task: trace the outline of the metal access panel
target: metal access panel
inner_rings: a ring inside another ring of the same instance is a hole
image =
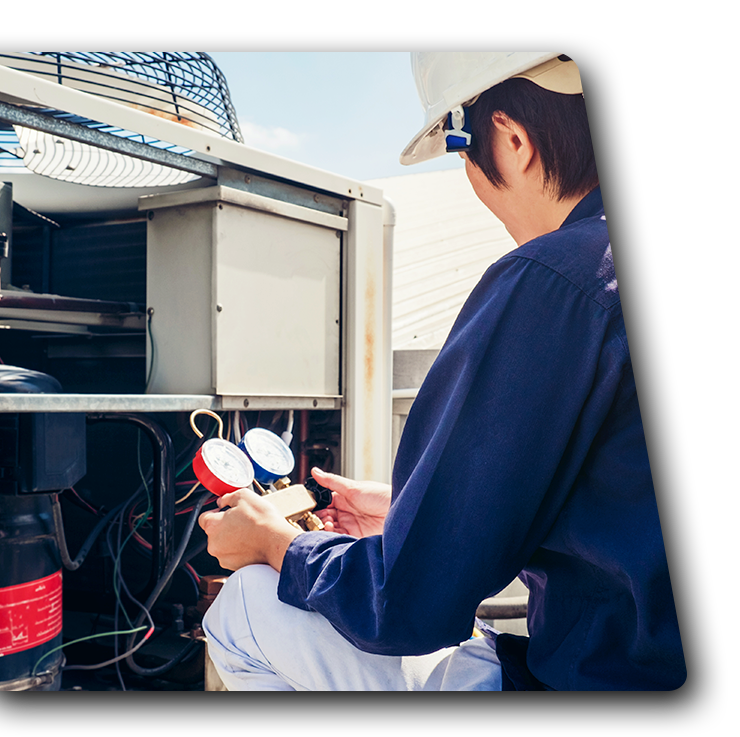
[[[322,226],[253,209],[225,205],[216,211],[216,246],[215,294],[216,304],[214,368],[217,394],[242,395],[247,386],[256,394],[339,395],[340,277],[340,232]]]
[[[342,232],[348,228],[346,218],[222,186],[152,196],[141,199],[139,208],[148,210],[147,253],[147,302],[151,315],[151,337],[148,359],[152,369],[148,392],[234,396],[316,397],[340,395],[341,275]]]

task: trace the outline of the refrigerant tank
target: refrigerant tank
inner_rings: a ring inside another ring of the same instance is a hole
[[[85,415],[61,413],[0,413],[0,691],[43,691],[60,689],[63,661],[62,646],[62,565],[53,521],[51,492],[67,488],[84,476],[86,469]],[[42,373],[3,364],[0,368],[0,393],[60,393],[62,388],[54,378]]]
[[[59,552],[54,532],[50,495],[0,497],[0,621],[0,691],[59,690],[61,682],[62,651],[50,652],[62,644],[62,574]]]

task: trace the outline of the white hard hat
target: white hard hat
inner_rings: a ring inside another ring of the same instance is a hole
[[[425,124],[403,151],[399,161],[405,165],[422,162],[446,153],[444,125],[450,112],[474,101],[481,93],[501,82],[514,77],[527,78],[548,90],[569,94],[582,93],[580,75],[574,62],[556,52],[411,52],[413,74],[425,114]]]
[[[401,155],[401,163],[407,166],[441,156],[449,151],[464,151],[470,144],[470,130],[465,121],[464,107],[473,103],[483,92],[508,79],[522,78],[530,80],[544,89],[568,95],[583,94],[578,66],[560,51],[411,51],[411,64],[424,113],[424,126],[414,137]],[[622,73],[626,91],[648,84],[676,81],[673,72],[678,61],[673,51],[615,51]]]

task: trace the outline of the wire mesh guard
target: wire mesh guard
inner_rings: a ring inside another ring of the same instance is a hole
[[[212,132],[239,142],[243,140],[224,76],[210,57],[202,52],[22,52],[0,54],[0,64],[114,101],[193,128]],[[23,168],[55,179],[94,186],[121,187],[155,186],[177,184],[194,179],[196,175],[100,148],[20,125],[8,125],[0,122],[0,168]],[[143,135],[60,111],[35,109],[45,115],[188,156],[191,151]]]

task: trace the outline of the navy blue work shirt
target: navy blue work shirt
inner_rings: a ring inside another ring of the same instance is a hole
[[[598,187],[580,202],[558,230],[528,242],[493,264],[470,295],[412,406],[398,450],[392,478],[393,499],[382,535],[359,539],[320,531],[297,536],[287,551],[279,580],[278,597],[288,604],[323,614],[343,636],[362,650],[389,655],[423,654],[466,640],[472,633],[477,605],[519,576],[529,589],[528,640],[500,634],[495,645],[505,670],[504,687],[568,690],[663,690],[679,688],[687,676],[601,195]]]

